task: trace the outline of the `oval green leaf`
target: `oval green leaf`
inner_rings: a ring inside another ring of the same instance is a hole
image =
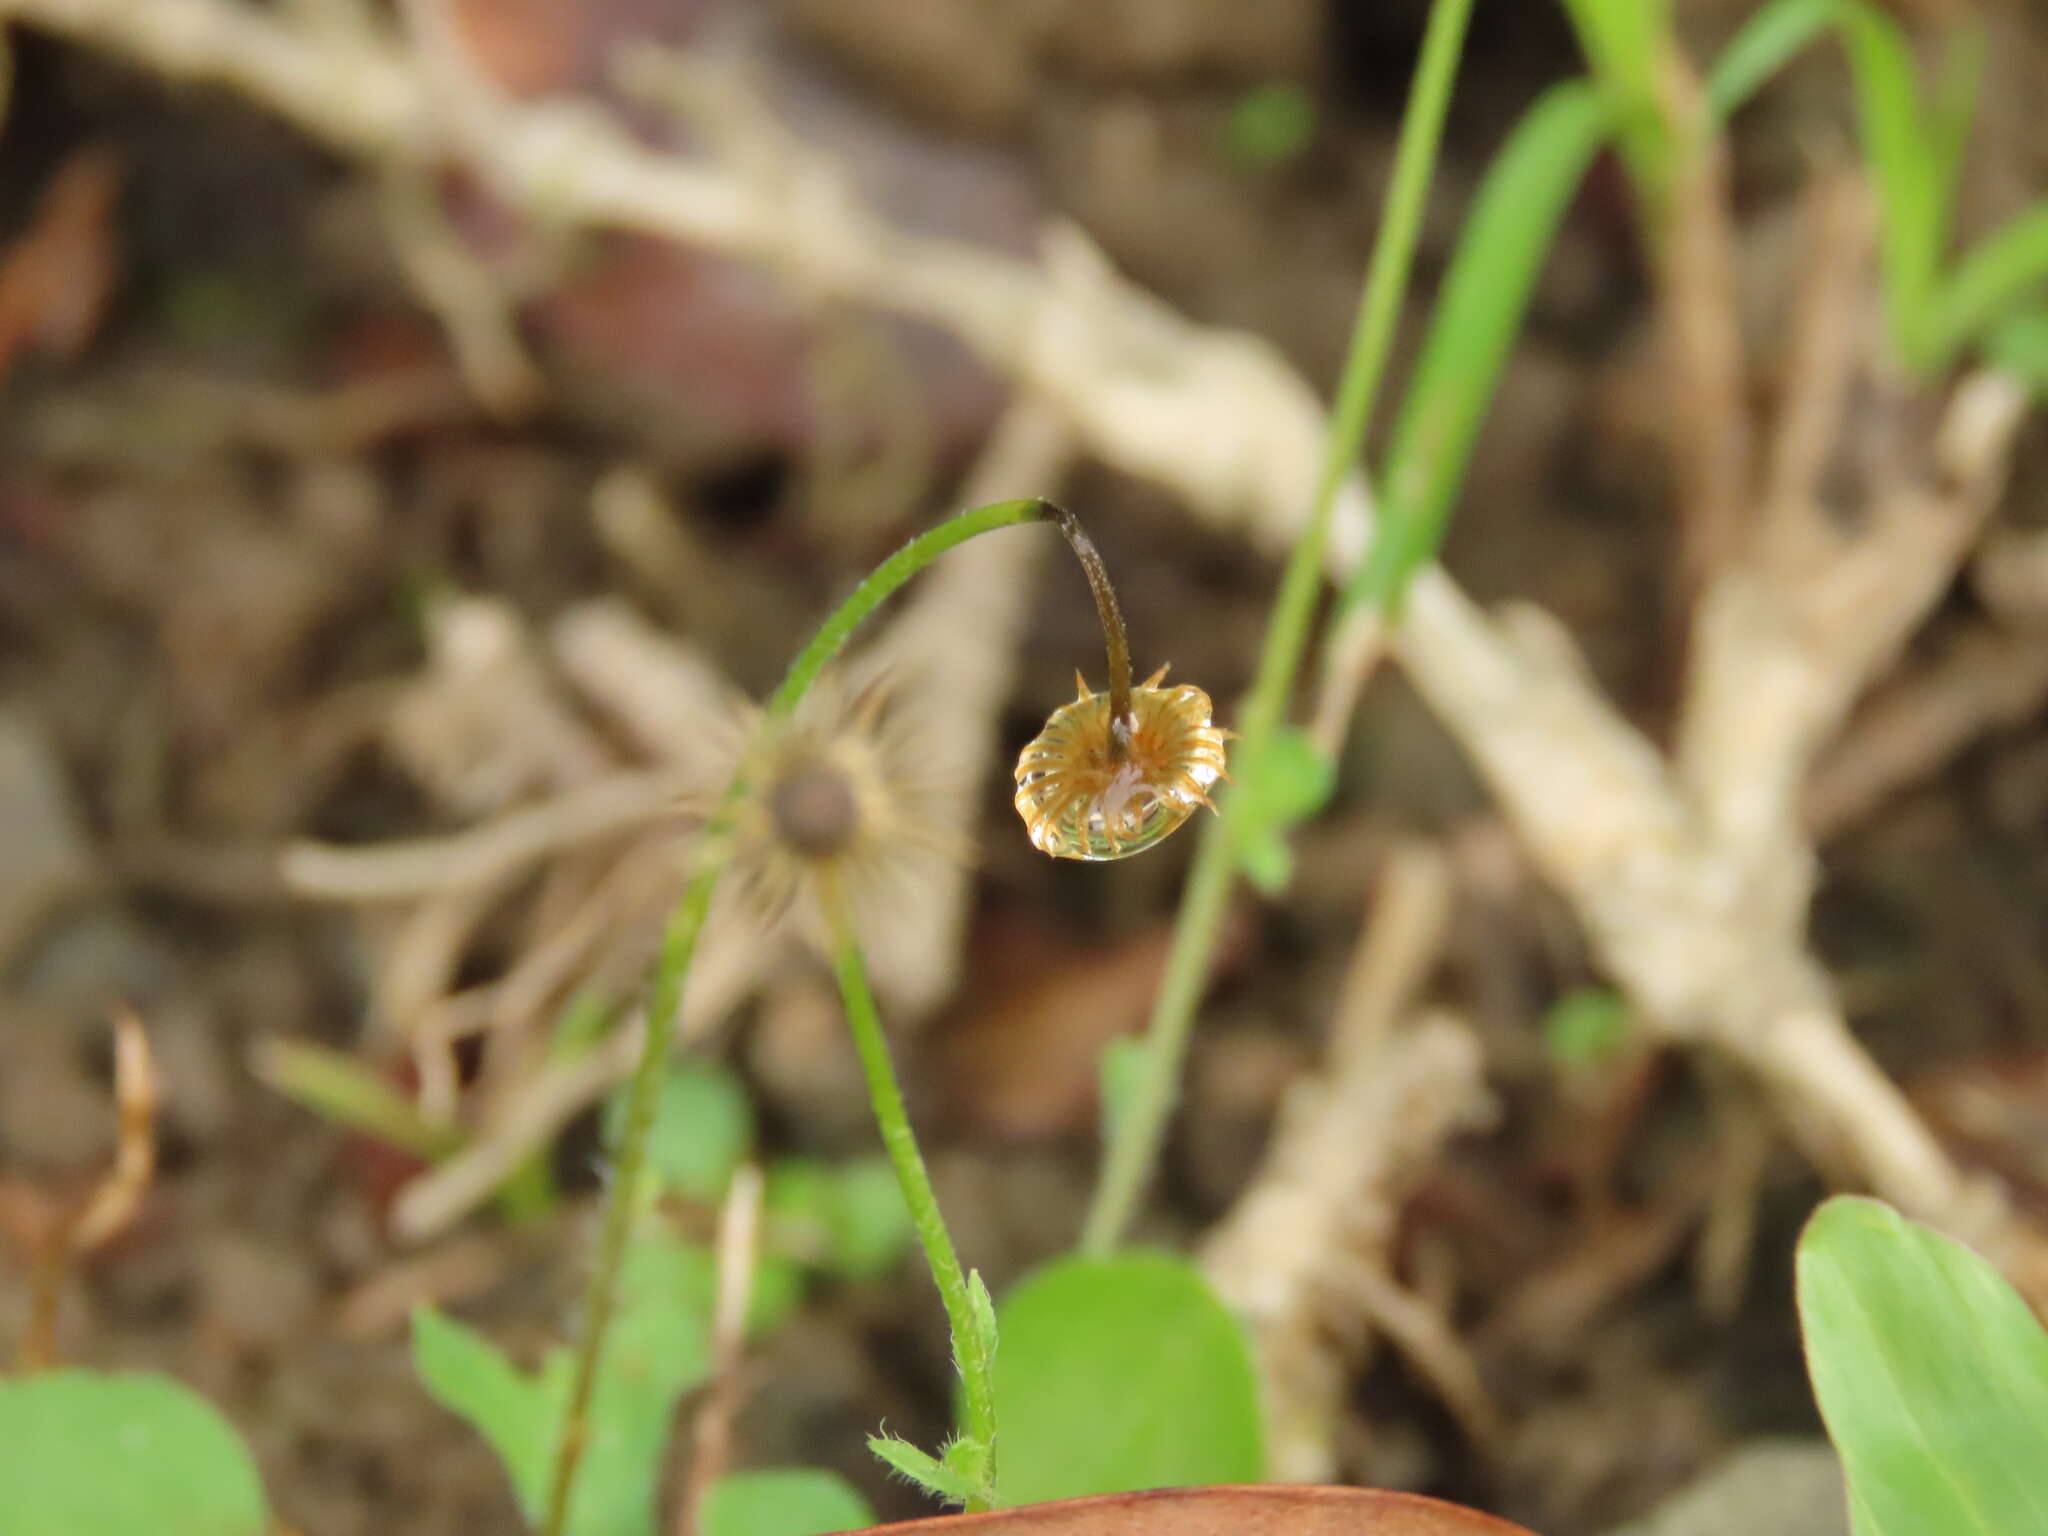
[[[824,1536],[854,1530],[873,1519],[872,1511],[863,1497],[835,1473],[812,1468],[770,1468],[729,1474],[718,1479],[708,1490],[697,1526],[702,1536]]]
[[[1010,1292],[998,1313],[1000,1346],[995,1363],[998,1488],[1005,1504],[1190,1484],[1254,1481],[1262,1475],[1263,1456],[1255,1386],[1246,1339],[1239,1325],[1192,1266],[1167,1254],[1128,1254],[1104,1259],[1068,1258],[1039,1271]]]
[[[155,1536],[261,1536],[266,1524],[265,1500],[253,1460],[232,1427],[208,1402],[173,1380],[157,1376],[64,1370],[0,1385],[0,1526],[12,1536],[128,1536],[145,1530]]]
[[[1993,1267],[1962,1244],[1911,1222],[1876,1201],[1841,1196],[1824,1204],[1809,1223],[1796,1256],[1798,1303],[1816,1397],[1847,1474],[1858,1536],[2003,1536],[2022,1531],[2048,1531],[2048,1336],[2016,1292]]]

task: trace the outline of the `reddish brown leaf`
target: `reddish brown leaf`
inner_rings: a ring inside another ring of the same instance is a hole
[[[76,357],[92,337],[113,287],[119,260],[111,224],[122,175],[119,162],[110,150],[91,146],[73,153],[55,173],[39,204],[32,223],[0,257],[0,378],[21,350],[34,347],[64,362]]]
[[[1110,1040],[1142,1030],[1163,973],[1171,935],[1163,929],[1137,934],[1110,946],[1077,940],[1064,931],[1010,914],[976,934],[968,988],[943,1031],[938,1066],[948,1113],[983,1137],[1026,1140],[1076,1134],[1092,1127],[1097,1111],[1097,1077],[1102,1049]],[[1250,941],[1250,925],[1234,914],[1218,944],[1216,971],[1227,974],[1241,959]]]
[[[954,1515],[873,1528],[873,1534],[944,1536],[1534,1536],[1526,1528],[1461,1507],[1411,1494],[1348,1488],[1284,1486],[1202,1488],[1108,1495],[971,1515]]]

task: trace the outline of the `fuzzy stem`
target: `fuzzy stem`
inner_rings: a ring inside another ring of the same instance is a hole
[[[912,1128],[843,896],[836,884],[827,883],[821,894],[832,937],[834,969],[881,1136],[948,1318],[954,1353],[963,1381],[964,1433],[983,1450],[981,1486],[992,1489],[995,1475],[995,1409],[991,1360],[976,1326],[969,1285],[942,1214]],[[968,1510],[988,1507],[986,1499],[969,1498]]]
[[[688,971],[718,881],[728,860],[738,811],[750,789],[756,765],[750,753],[728,783],[697,843],[689,885],[666,929],[649,987],[644,1041],[627,1089],[627,1108],[617,1154],[615,1174],[586,1301],[571,1390],[551,1482],[545,1536],[566,1536],[572,1488],[588,1436],[588,1414],[615,1305],[618,1281],[631,1231],[635,1191],[643,1177],[660,1081]],[[794,661],[763,712],[768,725],[788,719],[824,667],[838,654],[862,622],[888,597],[932,561],[968,539],[997,528],[1064,517],[1036,498],[996,503],[962,513],[917,536],[875,568],[833,612]]]
[[[1053,521],[1082,565],[1090,585],[1104,637],[1108,666],[1111,730],[1110,744],[1112,759],[1121,760],[1127,753],[1135,719],[1132,700],[1132,672],[1127,636],[1118,601],[1099,551],[1071,511],[1047,502],[1045,515]]]
[[[1329,429],[1324,463],[1311,513],[1293,549],[1271,614],[1259,668],[1242,719],[1245,755],[1265,750],[1283,721],[1315,611],[1337,492],[1359,459],[1407,282],[1472,0],[1437,0],[1432,7],[1405,114],[1384,216],[1379,227]],[[1204,829],[1179,910],[1166,973],[1152,1013],[1140,1075],[1127,1111],[1117,1120],[1082,1239],[1084,1250],[1101,1253],[1119,1243],[1148,1180],[1175,1102],[1187,1043],[1227,903],[1235,861],[1228,801],[1222,819]]]

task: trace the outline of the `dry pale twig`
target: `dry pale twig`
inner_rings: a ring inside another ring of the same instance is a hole
[[[1962,634],[1938,659],[1904,676],[1871,699],[1822,758],[1803,794],[1803,819],[1812,836],[1823,842],[1864,820],[1894,796],[1942,769],[1982,736],[2019,725],[2036,716],[2048,694],[2048,638],[2037,634],[2004,634],[1985,629]]]
[[[1294,1085],[1283,1102],[1271,1146],[1254,1184],[1203,1244],[1202,1265],[1221,1296],[1245,1319],[1252,1332],[1268,1433],[1268,1473],[1283,1481],[1328,1481],[1335,1469],[1334,1435],[1356,1356],[1335,1346],[1343,1318],[1356,1318],[1355,1301],[1338,1305],[1344,1294],[1337,1277],[1357,1268],[1386,1267],[1393,1227],[1407,1182],[1433,1159],[1445,1137],[1472,1123],[1487,1108],[1478,1043],[1460,1021],[1441,1014],[1423,1019],[1343,1078],[1310,1077]]]
[[[1716,576],[1699,604],[1679,761],[1671,770],[1589,685],[1582,672],[1519,647],[1434,567],[1417,575],[1394,644],[1412,679],[1477,762],[1545,873],[1575,904],[1605,964],[1662,1037],[1715,1043],[1760,1078],[1809,1145],[1837,1149],[1872,1187],[1916,1215],[2000,1244],[2001,1202],[1965,1179],[1849,1034],[1800,935],[1811,860],[1792,809],[1811,754],[1953,570],[1998,482],[2020,401],[1999,379],[1975,378],[1951,397],[1944,431],[1932,437],[1906,413],[1862,438],[1899,442],[1890,480],[1870,476],[1869,530],[1854,541],[1805,538],[1815,563],[1742,557]],[[395,46],[323,47],[270,15],[219,0],[0,0],[0,18],[25,21],[109,50],[165,75],[224,82],[342,151],[376,163],[460,161],[483,175],[506,203],[548,223],[637,230],[798,273],[816,291],[917,315],[947,328],[1064,412],[1085,449],[1179,491],[1197,512],[1243,526],[1266,547],[1286,547],[1303,517],[1320,460],[1323,414],[1308,387],[1262,342],[1194,326],[1116,277],[1073,231],[1055,234],[1040,266],[891,228],[817,164],[760,184],[732,164],[684,160],[643,149],[612,120],[574,103],[491,104],[484,124],[454,128],[431,108],[429,83]],[[1332,564],[1348,570],[1366,537],[1367,505],[1355,485],[1341,505]],[[1877,395],[1903,406],[1895,382]]]
[[[406,900],[492,885],[547,857],[596,838],[641,827],[677,814],[680,790],[674,774],[664,771],[611,774],[536,804],[523,806],[462,833],[358,847],[300,841],[284,851],[282,869],[287,885],[298,896],[320,900],[359,902]]]
[[[921,581],[895,620],[854,666],[896,676],[900,695],[930,717],[920,741],[944,761],[945,777],[965,784],[987,768],[1028,608],[1036,541],[990,539],[964,546]],[[610,1088],[632,1060],[629,1048],[610,1042],[595,1056],[503,1076],[475,1143],[413,1180],[393,1206],[392,1230],[407,1240],[434,1236],[475,1207],[522,1161]],[[571,673],[605,674],[599,695],[613,717],[648,745],[669,740],[706,759],[706,732],[680,741],[658,724],[668,707],[684,700],[703,707],[728,693],[688,653],[612,609],[596,608],[563,619],[554,640]],[[877,983],[908,1014],[930,1006],[952,990],[964,912],[964,870],[939,864],[863,931]],[[494,878],[520,860],[570,845],[570,836],[512,835],[537,808],[513,812],[471,835],[458,861],[450,839],[435,848],[407,845],[328,854],[327,874],[351,860],[362,875],[353,889],[400,895],[403,883],[458,871]],[[683,1039],[700,1039],[763,978],[762,952],[782,941],[725,908],[704,937],[678,1026]],[[482,1008],[459,1022],[529,1020],[534,998],[549,995],[572,963],[590,953],[580,940],[605,938],[595,913],[610,911],[626,927],[626,913],[607,904],[607,892],[637,864],[629,854],[589,905],[531,951]],[[974,494],[994,500],[1023,484],[1042,487],[1057,477],[1071,449],[1056,411],[1026,400],[1008,414],[973,474]],[[951,829],[968,813],[963,803],[921,808]],[[653,912],[672,891],[657,878],[649,883]],[[561,815],[562,796],[548,825],[557,834],[574,819]]]
[[[712,1363],[708,1387],[694,1417],[691,1461],[676,1525],[677,1536],[696,1536],[704,1497],[732,1461],[734,1430],[743,1392],[741,1370],[746,1318],[753,1285],[764,1182],[760,1166],[748,1162],[735,1171],[721,1211],[716,1244],[718,1282],[711,1338]]]
[[[20,1344],[20,1366],[26,1372],[54,1366],[58,1357],[57,1331],[63,1279],[73,1259],[100,1246],[126,1226],[140,1206],[154,1175],[156,1153],[155,1128],[158,1086],[147,1037],[139,1018],[124,1006],[114,1012],[115,1058],[114,1097],[118,1117],[114,1163],[78,1207],[46,1234],[33,1265],[29,1319]]]
[[[1485,1114],[1479,1045],[1462,1022],[1438,1015],[1398,1034],[1391,1029],[1440,953],[1448,916],[1446,863],[1436,850],[1412,845],[1390,861],[1359,942],[1324,1070],[1291,1086],[1281,1105],[1271,1145],[1254,1181],[1204,1244],[1203,1265],[1213,1284],[1250,1325],[1268,1429],[1269,1470],[1282,1481],[1328,1481],[1336,1467],[1335,1433],[1361,1342],[1353,1338],[1361,1295],[1357,1272],[1386,1273],[1393,1230],[1408,1180],[1431,1161],[1444,1138]],[[1446,1329],[1426,1341],[1431,1380],[1458,1352]],[[1455,1364],[1442,1379],[1462,1381]]]
[[[1676,612],[1682,619],[1739,543],[1747,504],[1751,452],[1735,276],[1735,242],[1724,147],[1697,78],[1675,49],[1660,63],[1661,106],[1676,148],[1675,173],[1659,229],[1652,231],[1653,267],[1657,275],[1659,319],[1671,368],[1681,554]]]
[[[1365,1320],[1380,1331],[1423,1376],[1475,1445],[1490,1458],[1498,1459],[1504,1447],[1500,1412],[1484,1383],[1477,1362],[1444,1313],[1425,1296],[1399,1284],[1381,1267],[1356,1264],[1332,1279],[1338,1296],[1356,1306]]]
[[[2048,628],[2048,528],[2005,528],[1987,537],[1971,565],[1972,586],[1987,608],[2013,628],[2033,630]]]
[[[1272,543],[1286,545],[1310,501],[1321,454],[1321,410],[1310,388],[1261,340],[1191,324],[1113,273],[1076,230],[1052,231],[1041,266],[953,241],[904,235],[860,203],[821,161],[778,155],[773,177],[745,154],[699,162],[643,148],[611,116],[573,102],[512,103],[487,97],[455,115],[438,109],[430,77],[393,41],[321,39],[233,0],[0,0],[0,15],[108,49],[160,74],[227,84],[337,149],[376,164],[463,163],[482,175],[503,201],[548,226],[634,230],[774,267],[810,290],[924,318],[954,333],[1066,416],[1084,449],[1176,489],[1198,507],[1258,525]],[[1368,523],[1362,489],[1352,486],[1340,508],[1332,554],[1346,566],[1361,553]]]
[[[545,393],[542,375],[518,335],[516,320],[491,273],[464,245],[447,223],[433,182],[413,167],[393,167],[382,176],[382,215],[393,246],[416,292],[433,310],[446,333],[457,365],[472,394],[498,418],[519,419],[535,411]]]

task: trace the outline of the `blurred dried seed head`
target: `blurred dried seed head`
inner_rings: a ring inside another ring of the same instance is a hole
[[[923,747],[912,712],[899,706],[886,676],[853,693],[822,683],[792,721],[765,726],[772,735],[760,750],[756,780],[740,811],[733,862],[744,902],[761,921],[771,923],[793,914],[814,938],[821,933],[815,895],[820,884],[836,884],[856,911],[870,904],[886,908],[903,886],[940,863],[966,861],[967,851],[956,834],[958,789]]]

